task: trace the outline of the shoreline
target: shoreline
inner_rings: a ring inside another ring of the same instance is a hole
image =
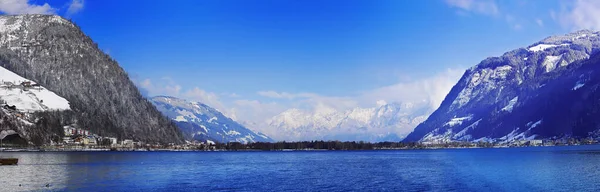
[[[411,148],[387,148],[365,149],[289,149],[271,150],[249,149],[238,149],[234,150],[220,149],[209,150],[187,149],[149,149],[144,148],[124,149],[111,149],[107,148],[95,149],[50,149],[28,148],[9,148],[0,149],[0,153],[5,152],[11,153],[16,152],[303,152],[318,151],[322,152],[329,151],[400,151],[423,150],[433,150],[456,149],[480,149],[491,148],[495,149],[514,148],[533,148],[556,147],[576,146],[595,145],[600,145],[598,144],[575,144],[573,145],[560,145],[526,146],[503,146],[481,147],[433,147]]]

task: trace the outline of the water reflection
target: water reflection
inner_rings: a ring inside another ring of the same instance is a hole
[[[451,150],[383,151],[307,152],[79,152],[1,153],[5,157],[16,157],[20,159],[19,166],[0,166],[0,191],[185,191],[327,191],[331,190],[392,191],[445,191],[449,190],[464,191],[540,191],[556,190],[575,191],[600,191],[600,182],[596,182],[600,172],[600,156],[594,151],[600,151],[600,146],[580,146],[575,147],[524,148],[520,149],[473,149]]]
[[[12,153],[2,152],[0,155],[3,157],[7,156],[19,158],[19,165],[15,166],[0,166],[0,186],[2,191],[28,191],[51,190],[61,189],[65,188],[67,181],[67,167],[65,166],[68,162],[69,155],[65,154],[30,153]]]

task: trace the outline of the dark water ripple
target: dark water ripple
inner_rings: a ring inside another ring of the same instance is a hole
[[[306,152],[88,152],[0,153],[4,157],[19,157],[20,166],[0,166],[0,191],[324,191],[328,192],[343,191],[600,191],[600,146],[571,146],[566,147],[511,148],[507,149],[455,149],[399,151],[328,151]]]

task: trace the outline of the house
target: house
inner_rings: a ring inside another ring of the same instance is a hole
[[[109,138],[108,138],[110,142],[110,145],[114,145],[117,144],[117,138],[111,137]]]
[[[100,145],[114,147],[118,144],[117,142],[117,138],[109,137],[102,137],[97,144]]]
[[[25,81],[21,83],[21,86],[25,87],[29,88],[27,87],[32,87],[32,85],[30,81]]]
[[[543,140],[530,140],[529,143],[530,146],[541,146],[543,144]]]
[[[546,146],[554,146],[555,144],[554,140],[550,139],[544,139],[543,141],[543,145]]]
[[[65,126],[63,127],[65,136],[71,136],[76,134],[76,128],[75,128],[71,126]]]
[[[123,140],[121,144],[125,147],[133,147],[134,145],[134,141],[129,139],[125,139],[127,140]]]
[[[525,140],[520,140],[513,142],[518,146],[522,146],[526,144],[528,142]]]
[[[74,141],[71,137],[67,136],[66,136],[64,137],[63,138],[63,143],[66,144],[70,144],[74,143]]]
[[[81,129],[77,129],[76,132],[76,134],[85,136],[90,135],[90,132],[86,130]]]
[[[137,141],[139,142],[133,142],[133,145],[137,147],[143,147],[144,145],[145,144],[141,141]]]
[[[75,142],[73,143],[78,144],[88,145],[89,143],[89,139],[86,137],[80,136],[74,139]]]
[[[95,136],[93,136],[89,135],[90,136],[87,136],[89,146],[90,145],[97,145],[97,140]]]

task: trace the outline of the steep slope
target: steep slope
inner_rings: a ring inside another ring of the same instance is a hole
[[[0,66],[12,71],[25,78],[30,79],[38,83],[69,101],[77,120],[77,124],[93,132],[106,136],[114,136],[124,139],[132,139],[150,142],[182,142],[180,131],[148,101],[143,97],[117,62],[101,51],[94,42],[72,23],[58,16],[42,15],[20,15],[18,16],[0,16]]]
[[[372,108],[357,108],[346,111],[338,111],[334,109],[323,106],[319,107],[313,111],[309,111],[297,109],[290,109],[272,118],[268,122],[268,126],[275,127],[278,131],[278,137],[287,140],[331,140],[354,141],[399,141],[417,125],[425,120],[426,116],[429,112],[426,106],[415,106],[411,104],[400,104],[394,103]]]
[[[477,141],[481,140],[503,142],[544,138],[575,137],[586,137],[598,130],[598,120],[591,118],[599,109],[598,102],[598,71],[600,63],[595,55],[600,45],[599,32],[579,31],[567,35],[549,37],[527,48],[521,48],[506,53],[500,57],[494,57],[483,60],[480,64],[469,69],[452,89],[438,109],[424,122],[415,129],[404,141],[444,142],[451,141]]]
[[[272,142],[273,140],[263,134],[249,130],[240,124],[213,108],[198,102],[190,102],[179,98],[164,96],[158,96],[150,99],[157,109],[174,121],[188,139],[192,139],[200,141],[209,141],[207,140],[222,142],[239,142],[243,143],[254,142]]]

